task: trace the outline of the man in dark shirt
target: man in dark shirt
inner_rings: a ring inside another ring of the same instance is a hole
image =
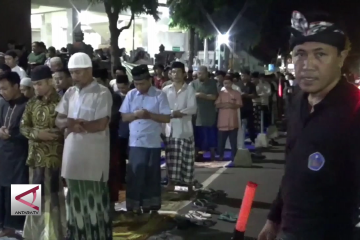
[[[251,81],[250,75],[250,71],[246,70],[245,70],[241,72],[241,77],[243,82],[242,95],[243,106],[241,109],[241,118],[242,120],[246,120],[246,124],[248,131],[250,140],[254,143],[257,136],[254,123],[253,101],[251,100],[253,99],[257,96],[256,91],[256,87]]]
[[[288,134],[286,150],[286,166],[279,193],[271,209],[266,223],[258,238],[260,240],[280,239],[285,240],[352,240],[355,228],[359,198],[359,173],[360,157],[358,147],[360,143],[360,120],[359,115],[360,91],[341,77],[341,69],[348,52],[345,34],[341,28],[329,20],[329,16],[319,15],[308,15],[306,19],[300,12],[294,12],[292,17],[292,36],[290,41],[297,80],[301,89],[293,99],[289,120]]]
[[[70,88],[73,84],[73,83],[70,72],[69,71],[67,68],[63,68],[53,73],[53,78],[55,82],[57,92],[62,96],[64,95],[68,88]]]

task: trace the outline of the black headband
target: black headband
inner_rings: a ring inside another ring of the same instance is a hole
[[[294,11],[292,15],[291,21],[292,25],[290,30],[292,34],[290,40],[290,48],[293,49],[297,45],[302,44],[306,42],[318,42],[326,44],[333,46],[337,48],[341,51],[345,49],[346,39],[345,33],[341,29],[341,28],[330,22],[320,21],[309,23],[303,15],[299,11]]]

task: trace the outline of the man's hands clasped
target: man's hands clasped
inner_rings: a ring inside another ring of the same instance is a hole
[[[150,119],[150,112],[145,109],[140,109],[142,110],[136,110],[134,113],[135,117],[139,119]]]
[[[9,130],[4,126],[0,128],[0,138],[4,140],[9,139],[11,137],[9,133]]]

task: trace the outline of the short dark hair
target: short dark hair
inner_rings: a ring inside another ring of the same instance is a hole
[[[13,57],[14,59],[18,57],[17,53],[15,52],[17,51],[12,50],[8,50],[5,54],[5,55]]]
[[[126,68],[123,66],[114,66],[113,69],[113,73],[115,74],[117,70],[122,71],[125,73],[126,73]]]
[[[72,76],[71,75],[70,72],[68,68],[65,67],[61,69],[54,72],[62,72],[68,77]]]
[[[50,52],[52,52],[56,53],[56,51],[55,47],[51,46],[48,48],[49,53]]]
[[[11,85],[15,85],[16,84],[20,85],[20,80],[21,82],[20,76],[15,72],[7,71],[0,74],[0,81],[6,80],[10,82]]]
[[[15,45],[16,43],[16,41],[14,40],[8,40],[7,44],[10,44]]]

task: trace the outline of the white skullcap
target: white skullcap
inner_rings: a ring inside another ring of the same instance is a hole
[[[21,80],[20,85],[28,87],[32,87],[32,83],[31,78],[24,78],[22,79]]]
[[[53,63],[61,63],[62,61],[60,57],[54,57],[50,59],[50,62]]]
[[[79,52],[80,53],[76,53],[71,56],[68,63],[68,67],[69,69],[82,68],[91,68],[92,66],[92,62],[90,58],[87,54]]]

